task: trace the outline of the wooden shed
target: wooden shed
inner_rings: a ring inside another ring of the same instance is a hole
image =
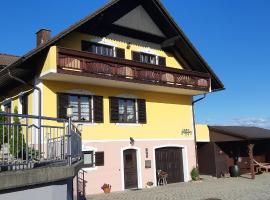
[[[211,175],[217,177],[221,177],[229,172],[229,167],[235,164],[239,166],[241,175],[242,174],[249,172],[254,169],[253,164],[253,159],[261,163],[270,163],[270,130],[254,127],[230,126],[208,126],[209,134],[209,141],[197,139],[197,151],[199,170],[201,174]],[[198,129],[197,131],[197,135],[201,135]]]

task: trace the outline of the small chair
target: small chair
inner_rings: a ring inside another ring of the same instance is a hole
[[[265,170],[266,173],[268,173],[270,169],[270,164],[268,163],[261,163],[257,162],[254,158],[253,161],[255,164],[255,172],[258,172],[256,173],[263,171],[261,170]]]
[[[167,181],[168,173],[161,170],[157,170],[158,180],[157,184],[158,186],[162,186],[167,185]]]

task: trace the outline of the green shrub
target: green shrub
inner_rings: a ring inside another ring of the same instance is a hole
[[[4,134],[4,136],[3,138],[3,133],[5,133],[7,132],[7,126],[1,125],[0,126],[0,148],[1,148],[3,144],[7,143],[8,139],[8,138],[7,134]],[[6,120],[4,116],[0,116],[0,122],[4,123]],[[0,106],[0,112],[3,112],[1,108]]]
[[[191,177],[193,181],[195,181],[199,180],[199,170],[198,169],[194,167],[191,172]]]
[[[24,152],[25,150],[26,146],[25,139],[23,133],[22,127],[20,123],[20,119],[17,117],[13,117],[11,122],[11,118],[9,122],[13,124],[11,125],[0,125],[0,146],[1,148],[3,144],[7,144],[7,142],[9,146],[9,150],[10,154],[12,154],[14,158],[18,159],[19,158],[23,158],[24,154],[22,151],[22,148]],[[3,123],[8,121],[7,117],[1,116],[0,118],[0,122],[2,122]],[[14,111],[15,114],[18,114],[18,108],[19,107],[15,106]],[[0,107],[0,112],[2,112],[1,108]],[[4,132],[4,136],[3,138],[3,134]],[[8,138],[8,134],[9,132],[9,136]]]
[[[10,151],[13,155],[14,157],[18,159],[19,158],[23,158],[24,154],[24,152],[22,152],[22,150],[25,151],[26,147],[25,139],[20,121],[20,120],[17,116],[15,117],[14,115],[13,120],[13,125],[11,128],[11,133],[9,145],[10,147]],[[15,106],[14,111],[15,114],[18,114],[18,108],[19,107]]]

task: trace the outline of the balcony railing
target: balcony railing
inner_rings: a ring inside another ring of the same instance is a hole
[[[150,84],[154,85],[188,89],[204,91],[209,91],[211,82],[209,74],[184,70],[177,69],[169,67],[164,67],[156,65],[142,63],[134,61],[98,55],[92,53],[74,50],[63,48],[58,47],[58,72],[70,74],[87,76],[97,78],[102,78],[114,80],[125,81],[137,83]]]
[[[26,169],[55,164],[70,164],[81,159],[81,147],[82,149],[81,135],[80,131],[69,121],[65,119],[54,118],[29,115],[25,115],[6,113],[0,112],[0,171],[9,171]],[[38,120],[40,120],[40,127],[38,121]]]

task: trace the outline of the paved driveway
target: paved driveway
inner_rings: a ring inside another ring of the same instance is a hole
[[[218,179],[206,177],[205,176],[203,181],[198,183],[182,183],[172,184],[165,187],[159,187],[150,189],[146,189],[134,191],[128,191],[116,193],[112,193],[107,195],[104,194],[100,195],[90,196],[86,199],[91,200],[178,200],[182,199],[187,200],[270,200],[270,174],[265,174],[257,176],[255,180],[251,180],[247,178],[232,178]]]

